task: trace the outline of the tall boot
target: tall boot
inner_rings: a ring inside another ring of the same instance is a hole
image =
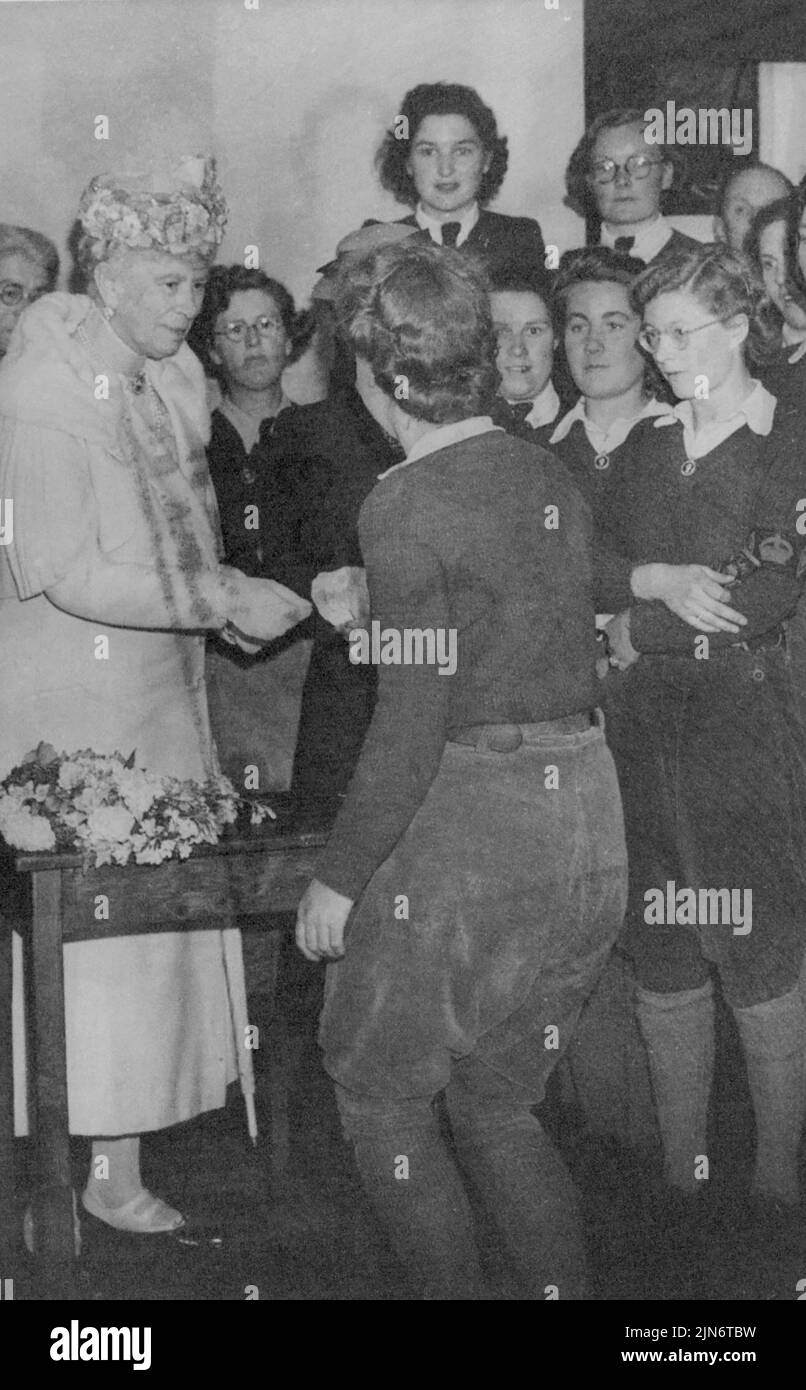
[[[756,1153],[753,1188],[759,1194],[793,1206],[798,1200],[798,1151],[806,1107],[806,1008],[800,990],[796,989],[786,995],[764,1003],[733,1009],[745,1055],[749,1085],[754,1108],[756,1125]]]
[[[653,1089],[664,1151],[666,1178],[669,1185],[680,1191],[694,1193],[700,1188],[695,1172],[697,1157],[707,1154],[707,1119],[714,1064],[714,1021],[713,988],[710,981],[696,989],[670,994],[653,993],[639,986],[636,991],[636,1015],[647,1047]]]

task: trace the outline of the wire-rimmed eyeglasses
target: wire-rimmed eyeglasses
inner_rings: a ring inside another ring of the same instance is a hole
[[[613,181],[616,177],[618,170],[623,169],[631,178],[642,179],[648,177],[652,168],[666,161],[659,159],[655,159],[643,154],[633,154],[622,165],[609,158],[591,163],[588,175],[595,184],[605,184]]]
[[[687,329],[679,327],[661,330],[648,326],[643,326],[638,335],[638,341],[645,349],[654,355],[657,351],[661,341],[664,336],[668,338],[676,350],[682,350],[687,347],[691,336],[708,327],[726,320],[717,318]]]
[[[0,281],[0,304],[6,307],[17,307],[32,302],[46,292],[46,286],[39,286],[32,289],[28,289],[17,281]]]
[[[282,320],[265,316],[261,316],[251,324],[241,320],[229,322],[221,329],[216,331],[214,336],[225,336],[230,342],[238,343],[246,340],[249,330],[256,330],[259,336],[267,338],[285,331]]]

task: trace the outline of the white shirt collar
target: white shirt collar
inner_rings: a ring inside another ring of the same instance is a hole
[[[793,364],[799,361],[806,353],[806,339],[797,330],[793,330],[788,324],[784,323],[782,330],[782,342],[784,347],[793,349],[787,356],[788,363]]]
[[[395,465],[378,475],[379,480],[408,465],[416,460],[472,437],[491,431],[503,432],[499,427],[494,425],[490,416],[471,417],[457,422],[434,427],[416,441],[405,460]]]
[[[635,240],[629,254],[648,263],[657,255],[672,237],[673,229],[660,213],[655,218],[632,229],[615,227],[611,228],[604,222],[601,228],[600,244],[611,248],[615,247],[616,238],[626,235],[635,235]]]
[[[667,418],[657,420],[656,427],[664,426],[679,421],[683,424],[686,456],[693,459],[704,457],[746,424],[756,435],[765,436],[771,432],[777,399],[756,379],[749,394],[734,413],[724,419],[710,422],[695,433],[692,404],[690,400],[679,401],[671,410]]]
[[[557,417],[560,406],[560,399],[553,384],[550,379],[544,388],[534,399],[531,410],[525,417],[525,422],[535,429],[540,428],[553,422]],[[518,404],[518,402],[510,402],[510,404]]]
[[[442,241],[441,229],[444,222],[460,222],[460,231],[457,236],[456,246],[461,246],[467,239],[479,219],[480,211],[478,203],[474,203],[460,216],[451,216],[441,220],[435,218],[426,212],[421,203],[417,205],[415,212],[415,220],[420,228],[428,231],[433,241],[441,245]]]
[[[631,417],[625,416],[617,417],[609,426],[604,427],[591,421],[585,413],[585,397],[580,397],[577,403],[561,420],[552,434],[549,443],[553,444],[565,438],[576,421],[581,421],[592,448],[598,453],[608,452],[618,447],[625,440],[636,423],[642,419],[671,414],[671,406],[652,397],[646,401],[639,412]]]

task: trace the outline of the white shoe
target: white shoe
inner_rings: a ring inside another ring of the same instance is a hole
[[[97,1201],[88,1188],[82,1193],[82,1207],[92,1216],[116,1230],[139,1234],[150,1235],[175,1232],[185,1225],[185,1217],[144,1188],[127,1202],[117,1207],[107,1207]]]

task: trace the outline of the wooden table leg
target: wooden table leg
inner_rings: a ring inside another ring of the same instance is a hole
[[[268,1053],[268,1086],[270,1110],[270,1171],[275,1190],[280,1188],[286,1175],[289,1153],[289,1120],[288,1113],[289,1067],[287,1026],[278,1002],[279,968],[283,938],[280,930],[270,928],[267,935],[269,957],[268,966],[270,1009],[267,1043]]]
[[[35,1243],[44,1297],[69,1299],[76,1297],[74,1236],[68,1112],[62,931],[61,871],[50,870],[33,873],[33,938],[32,942],[34,1039],[37,1119],[37,1188],[34,1198]]]

